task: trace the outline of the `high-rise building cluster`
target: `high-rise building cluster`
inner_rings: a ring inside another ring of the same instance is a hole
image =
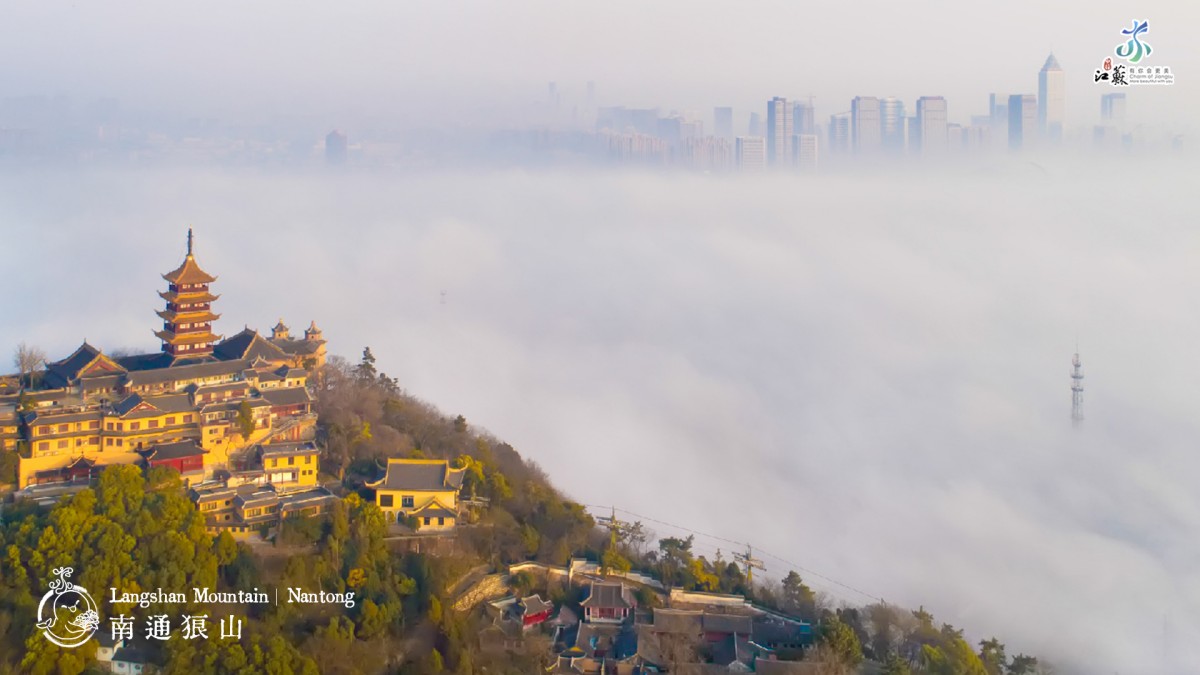
[[[1048,56],[1038,74],[1036,93],[991,93],[987,110],[964,119],[954,114],[945,96],[924,95],[911,102],[890,96],[858,95],[849,100],[849,106],[818,121],[813,98],[776,96],[766,101],[766,108],[740,112],[729,106],[713,107],[711,133],[706,133],[705,122],[693,113],[660,113],[658,109],[598,108],[596,131],[603,153],[612,159],[679,165],[709,171],[732,170],[785,170],[813,172],[826,165],[908,159],[942,160],[986,152],[1015,152],[1060,146],[1064,141],[1066,74],[1054,54]],[[1124,127],[1125,94],[1105,92],[1101,97],[1101,122],[1092,132],[1097,147],[1129,143]]]

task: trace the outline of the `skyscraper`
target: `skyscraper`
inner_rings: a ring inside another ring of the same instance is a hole
[[[714,110],[714,135],[719,138],[729,139],[733,137],[733,109],[730,107],[716,107]]]
[[[1019,150],[1026,146],[1035,129],[1038,108],[1036,96],[1029,94],[1025,95],[1011,95],[1007,106],[1009,118],[1008,129],[1008,141],[1010,149]]]
[[[813,135],[817,133],[815,124],[814,107],[811,96],[807,101],[798,101],[793,103],[793,133]]]
[[[1009,95],[1000,93],[992,93],[989,97],[990,132],[995,147],[1003,147],[1007,142],[1007,133],[1009,122],[1007,106]]]
[[[1123,93],[1110,93],[1101,96],[1101,119],[1107,123],[1114,124],[1119,126],[1124,122],[1126,106],[1126,95]]]
[[[776,97],[768,101],[767,116],[767,132],[766,137],[767,149],[767,163],[772,166],[778,166],[790,163],[789,158],[789,144],[792,133],[792,110],[786,98]]]
[[[901,153],[907,146],[905,134],[905,111],[903,101],[892,97],[881,99],[880,105],[881,145],[890,152]]]
[[[868,154],[877,151],[881,144],[880,102],[878,98],[858,96],[852,100],[851,113],[851,132],[852,146],[855,152],[861,154]]]
[[[763,136],[762,122],[762,118],[760,114],[756,112],[752,112],[749,117],[748,130],[748,135],[754,137],[759,137]]]
[[[833,152],[847,152],[850,148],[851,113],[845,112],[830,116],[829,135],[829,149]]]
[[[325,137],[325,154],[327,163],[332,164],[340,164],[345,162],[347,155],[347,136],[334,129]]]
[[[947,103],[944,97],[938,96],[925,96],[919,98],[917,102],[917,135],[919,139],[918,151],[922,156],[939,155],[944,153],[947,148]]]
[[[1042,137],[1055,141],[1061,139],[1065,105],[1065,74],[1052,52],[1039,73],[1038,110],[1038,126]]]
[[[818,136],[814,134],[792,134],[792,154],[796,165],[800,170],[810,172],[815,171],[818,166]]]
[[[736,138],[735,153],[738,170],[764,170],[767,164],[766,153],[766,142],[763,137],[745,136]]]

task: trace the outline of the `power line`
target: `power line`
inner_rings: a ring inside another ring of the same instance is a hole
[[[749,543],[739,541],[707,533],[687,527],[671,523],[633,512],[629,510],[613,506],[604,506],[583,504],[584,508],[619,511],[632,517],[711,539],[743,547],[750,547]],[[872,601],[885,602],[882,598],[805,567],[799,564],[758,548],[758,553],[778,561],[796,570],[867,598]],[[836,594],[840,599],[849,601],[846,597]]]

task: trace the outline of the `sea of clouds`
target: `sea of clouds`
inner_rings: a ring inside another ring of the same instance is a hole
[[[1186,166],[1168,161],[1094,165],[1013,161],[926,172],[880,171],[856,175],[743,177],[606,171],[274,172],[255,170],[30,170],[0,174],[0,229],[7,289],[0,299],[0,351],[25,339],[61,359],[85,338],[103,348],[153,349],[161,277],[180,262],[187,225],[195,226],[197,259],[218,278],[218,331],[230,336],[246,325],[266,332],[280,316],[297,332],[315,318],[336,352],[355,359],[366,344],[405,389],[509,441],[581,503],[607,504],[756,546],[775,578],[800,564],[810,583],[836,601],[920,604],[976,641],[996,634],[1015,651],[1050,657],[1062,672],[1177,673],[1200,668],[1200,541],[1198,378],[1200,206]],[[1070,423],[1070,360],[1077,347],[1085,364],[1085,422]],[[721,543],[701,538],[702,553]]]

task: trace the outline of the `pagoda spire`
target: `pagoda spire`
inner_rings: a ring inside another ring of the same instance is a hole
[[[203,358],[211,356],[214,344],[221,338],[212,332],[212,324],[219,316],[211,311],[212,302],[218,298],[209,292],[209,285],[217,278],[203,271],[195,260],[193,255],[194,233],[189,226],[187,240],[187,254],[180,267],[162,276],[169,284],[167,291],[159,294],[166,302],[166,309],[156,313],[163,321],[162,329],[154,333],[162,342],[162,351],[176,358]]]

